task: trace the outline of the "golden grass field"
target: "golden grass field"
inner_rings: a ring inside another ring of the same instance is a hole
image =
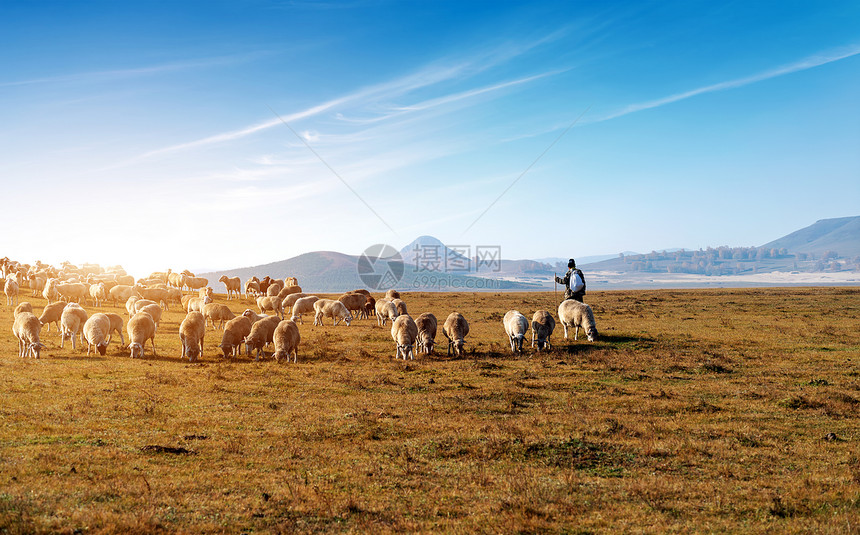
[[[0,531],[7,533],[309,532],[576,533],[657,532],[860,533],[860,288],[788,288],[774,289],[592,292],[585,299],[593,306],[601,338],[596,342],[565,340],[559,324],[551,351],[512,357],[500,319],[508,309],[518,309],[529,318],[539,307],[557,313],[553,293],[405,293],[411,315],[433,311],[440,323],[436,356],[408,362],[396,361],[390,333],[372,318],[344,327],[302,325],[298,364],[222,360],[215,348],[222,332],[208,330],[202,363],[179,362],[178,326],[184,316],[177,306],[166,313],[157,337],[158,356],[134,361],[114,342],[105,357],[86,357],[85,350],[60,349],[56,331],[44,332],[42,359],[19,359],[11,328],[12,306],[0,311]],[[463,313],[471,325],[465,359],[446,359],[441,322],[454,309]],[[251,304],[216,297],[238,313]],[[22,294],[39,312],[46,302]]]

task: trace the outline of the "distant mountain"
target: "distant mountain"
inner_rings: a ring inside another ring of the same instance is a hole
[[[467,270],[445,269],[443,264],[436,270],[427,269],[424,265],[415,263],[415,253],[405,253],[414,243],[400,250],[405,257],[403,263],[389,258],[378,259],[371,256],[355,256],[329,251],[322,251],[307,253],[285,260],[262,265],[198,274],[209,279],[211,285],[217,290],[220,283],[216,282],[223,274],[230,277],[239,276],[243,283],[253,276],[282,278],[290,276],[297,278],[302,289],[307,292],[334,293],[360,288],[383,292],[391,287],[403,291],[508,290],[524,290],[539,288],[536,282],[512,280],[501,277],[499,273],[476,273],[473,266]],[[422,237],[420,244],[436,246],[442,243],[430,237]]]
[[[762,247],[779,249],[784,248],[793,253],[805,253],[815,255],[820,255],[827,251],[832,251],[837,253],[839,257],[850,258],[860,255],[860,216],[818,220],[814,224],[763,245]]]
[[[289,259],[263,265],[202,273],[216,289],[220,288],[217,279],[222,275],[239,276],[243,282],[252,276],[297,277],[303,289],[310,292],[333,293],[359,288],[381,291],[393,287],[399,290],[441,291],[462,290],[528,290],[552,288],[553,275],[566,270],[567,258],[550,258],[515,260],[502,259],[503,251],[497,247],[447,245],[433,236],[421,236],[399,250],[400,257],[378,259],[365,255],[357,256],[328,251],[306,253]],[[853,258],[860,255],[860,216],[821,220],[810,226],[758,247],[722,247],[696,251],[679,249],[668,249],[642,254],[628,252],[614,255],[586,256],[576,258],[578,267],[586,267],[585,272],[664,273],[693,273],[703,275],[730,275],[777,271],[855,270]],[[825,251],[838,252],[838,261],[831,254],[829,260],[821,257]]]

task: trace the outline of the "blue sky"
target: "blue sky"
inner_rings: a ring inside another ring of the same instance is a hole
[[[860,5],[856,2],[395,2],[379,1],[285,2],[248,0],[240,2],[3,2],[0,6],[0,176],[9,195],[5,196],[3,254],[22,261],[122,263],[135,274],[161,269],[241,267],[279,260],[316,249],[358,253],[376,242],[400,247],[424,233],[456,245],[500,245],[505,258],[568,257],[678,247],[757,246],[823,218],[860,215]]]

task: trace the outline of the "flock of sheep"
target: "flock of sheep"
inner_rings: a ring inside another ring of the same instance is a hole
[[[68,339],[77,349],[76,338],[87,345],[87,354],[94,350],[103,356],[113,335],[118,333],[123,349],[129,349],[132,358],[144,358],[147,341],[156,354],[155,337],[163,313],[172,304],[181,306],[186,312],[178,331],[181,348],[180,358],[195,362],[201,355],[208,325],[223,331],[219,347],[224,357],[229,358],[255,353],[256,361],[265,355],[264,348],[273,346],[272,357],[297,362],[300,335],[297,323],[303,323],[303,314],[314,314],[313,324],[321,326],[326,319],[349,326],[355,319],[375,316],[378,327],[391,323],[391,336],[395,344],[395,358],[414,359],[416,346],[422,354],[432,354],[439,323],[432,313],[423,313],[412,319],[399,293],[393,289],[377,300],[367,290],[361,289],[346,293],[336,299],[327,299],[304,293],[295,278],[277,279],[252,277],[243,287],[239,278],[223,276],[218,280],[226,286],[228,301],[241,298],[243,288],[247,298],[255,298],[259,313],[247,308],[239,317],[225,304],[213,302],[213,290],[205,279],[188,272],[155,272],[145,279],[135,281],[119,266],[103,269],[95,265],[85,265],[80,268],[64,262],[59,269],[39,262],[32,266],[1,258],[7,307],[15,305],[12,331],[18,341],[19,356],[38,358],[45,347],[40,338],[42,328],[53,323],[60,334],[61,348]],[[532,347],[549,349],[556,321],[548,311],[537,310],[530,321],[518,311],[510,310],[504,316],[503,323],[513,353],[521,353],[528,329],[532,329]],[[574,329],[574,340],[582,326],[590,342],[596,340],[597,332],[592,309],[588,305],[567,299],[557,309],[567,339],[569,327]],[[441,330],[448,342],[447,354],[459,357],[463,354],[469,324],[462,314],[453,311],[445,320]],[[126,325],[127,346],[123,336],[123,319],[119,314],[102,312],[90,314],[80,305],[89,299],[97,308],[109,302],[124,302],[129,319]],[[30,288],[33,296],[42,295],[48,303],[37,318],[30,302],[18,302],[23,288]]]

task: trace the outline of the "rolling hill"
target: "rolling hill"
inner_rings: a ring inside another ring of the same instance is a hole
[[[850,258],[860,255],[860,216],[818,220],[814,224],[789,234],[783,237],[765,244],[761,247],[779,249],[784,248],[793,253],[804,253],[818,256],[828,251],[836,252],[839,257]]]

